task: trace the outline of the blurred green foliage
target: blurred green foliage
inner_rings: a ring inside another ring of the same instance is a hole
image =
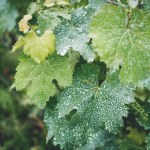
[[[11,53],[12,46],[16,41],[17,37],[20,33],[18,31],[18,22],[23,16],[23,15],[27,13],[27,9],[31,0],[0,0],[0,150],[45,150],[45,149],[49,150],[54,149],[50,142],[46,149],[46,131],[43,122],[42,123],[44,110],[40,110],[31,104],[29,99],[25,96],[23,92],[18,94],[14,89],[11,89],[11,85],[13,84],[13,80],[17,63],[17,55]]]

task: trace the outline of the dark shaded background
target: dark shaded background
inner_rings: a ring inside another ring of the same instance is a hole
[[[20,34],[18,27],[18,21],[27,13],[27,9],[32,0],[0,0],[0,150],[51,150],[56,149],[52,145],[50,141],[46,147],[46,130],[43,122],[43,118],[44,110],[40,110],[35,106],[31,104],[29,99],[23,92],[19,93],[14,90],[16,89],[11,89],[12,84],[14,79],[15,69],[17,65],[17,54],[13,54],[11,51],[12,45],[16,42],[17,38]]]

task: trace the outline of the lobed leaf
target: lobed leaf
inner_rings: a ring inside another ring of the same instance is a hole
[[[38,36],[32,31],[28,32],[26,36],[24,37],[21,36],[13,47],[12,51],[15,51],[20,48],[23,48],[23,52],[27,55],[29,56],[38,63],[40,63],[46,59],[46,58],[49,54],[53,54],[55,50],[55,36],[51,30],[47,30],[47,32],[46,30],[42,36]]]
[[[131,19],[128,23],[127,19],[128,19],[124,9],[114,5],[106,4],[97,14],[94,18],[91,24],[90,31],[90,36],[93,40],[93,45],[94,49],[100,57],[100,60],[105,62],[112,72],[118,69],[121,65],[122,67],[120,74],[120,78],[122,82],[127,83],[132,83],[139,87],[145,87],[150,89],[150,47],[149,42],[150,44],[150,13],[143,11],[138,10],[134,10],[131,15]]]
[[[127,116],[128,110],[125,105],[130,103],[134,101],[132,92],[133,88],[129,86],[125,86],[119,82],[118,74],[116,73],[112,75],[108,75],[106,81],[99,88],[98,81],[98,77],[99,69],[97,65],[87,64],[77,68],[75,72],[74,78],[72,86],[66,89],[57,97],[58,103],[57,107],[55,111],[48,106],[45,116],[45,121],[47,125],[48,129],[48,134],[47,141],[54,135],[54,143],[59,144],[64,148],[71,148],[78,147],[86,142],[90,138],[94,136],[104,127],[111,132],[116,133],[123,124],[122,117]],[[77,112],[75,113],[75,109]]]
[[[51,9],[47,9],[40,13],[40,15],[38,17],[38,22],[40,30],[42,33],[47,30],[51,29],[52,30],[61,23],[61,19],[60,19],[61,17],[65,19],[70,20],[70,16],[71,17],[69,13],[69,9],[67,7],[66,9],[59,7],[52,7]]]
[[[23,55],[20,59],[20,62],[17,68],[17,72],[15,76],[15,86],[17,90],[21,90],[27,88],[27,93],[31,98],[35,104],[42,108],[44,107],[50,96],[54,96],[54,94],[56,94],[57,89],[55,83],[54,85],[53,80],[57,81],[59,85],[64,87],[69,86],[72,82],[72,75],[76,61],[74,58],[74,61],[70,61],[70,58],[66,56],[64,57],[63,57],[53,54],[54,55],[50,56],[47,60],[40,64],[38,64],[32,60],[32,59],[27,56]]]
[[[57,53],[63,56],[67,53],[70,48],[71,48],[75,51],[77,51],[89,62],[93,61],[95,57],[95,55],[89,43],[90,39],[87,35],[88,35],[88,28],[91,17],[94,11],[90,8],[79,8],[77,9],[72,11],[70,20],[63,20],[62,23],[55,28],[56,40],[56,47]]]

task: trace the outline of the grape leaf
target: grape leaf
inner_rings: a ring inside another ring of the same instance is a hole
[[[48,134],[47,141],[54,135],[54,143],[59,144],[63,147],[68,147],[72,148],[83,144],[90,138],[91,138],[98,133],[100,129],[104,127],[111,132],[117,133],[119,127],[123,125],[122,116],[127,116],[127,107],[124,105],[130,103],[134,101],[132,90],[131,86],[125,86],[120,83],[116,73],[112,75],[108,75],[106,81],[99,88],[98,81],[98,75],[99,69],[97,65],[87,64],[77,68],[75,72],[74,78],[72,86],[66,89],[58,96],[57,101],[58,99],[58,104],[55,111],[48,106],[47,111],[45,115],[45,121],[47,125],[48,129]],[[69,117],[76,108],[77,112],[78,113],[74,113],[71,117]],[[68,114],[68,117],[63,115]]]
[[[133,128],[129,126],[127,128],[128,132],[129,130],[128,137],[128,138],[132,140],[138,145],[142,145],[145,141],[146,133],[142,131],[138,131],[137,128]]]
[[[18,13],[16,9],[12,6],[11,6],[9,2],[6,1],[8,0],[1,0],[0,3],[0,35],[1,35],[6,31],[10,31],[15,27],[16,23],[16,18],[18,17]]]
[[[147,149],[145,150],[150,150],[150,133],[149,133],[146,139],[147,146],[146,147]]]
[[[46,30],[48,31],[44,31],[46,32],[41,36],[40,37],[36,35],[33,31],[28,32],[26,36],[27,37],[23,37],[21,36],[13,47],[12,51],[16,51],[18,49],[23,47],[23,49],[24,53],[32,58],[38,63],[40,63],[46,59],[46,58],[49,54],[53,54],[55,49],[55,36],[51,30]]]
[[[38,19],[39,27],[42,33],[46,30],[50,29],[54,29],[57,25],[61,23],[61,21],[60,17],[64,18],[68,20],[70,19],[69,9],[67,7],[66,9],[59,7],[52,7],[51,9],[47,9],[45,10],[41,13],[40,14],[38,17]]]
[[[78,150],[93,150],[97,149],[104,150],[117,150],[115,144],[113,142],[114,138],[115,139],[113,135],[110,134],[104,130],[102,130],[97,133],[99,134],[97,134],[91,139],[83,146],[79,148],[75,149]]]
[[[78,3],[82,0],[70,0],[70,4],[72,5],[76,3]]]
[[[40,64],[38,64],[32,60],[32,59],[25,55],[24,55],[20,58],[20,62],[17,68],[17,72],[15,76],[15,86],[17,90],[21,90],[25,88],[27,88],[27,93],[31,98],[35,104],[42,108],[44,107],[50,96],[53,96],[56,92],[57,88],[53,83],[54,78],[58,83],[61,86],[65,87],[71,84],[72,80],[73,69],[76,62],[75,58],[74,61],[70,61],[70,58],[66,56],[67,57],[62,57],[54,54],[50,56],[47,60]]]
[[[120,143],[119,144],[119,150],[145,150],[139,146],[136,142],[128,138],[124,138],[122,142]]]
[[[137,117],[136,119],[139,124],[145,128],[145,130],[150,130],[150,109],[149,111],[150,105],[148,104],[146,104],[143,109],[145,113],[146,115],[147,113],[147,116],[143,118],[144,117]]]
[[[95,55],[91,47],[88,42],[90,41],[90,38],[86,35],[88,35],[88,29],[89,23],[91,19],[91,15],[93,14],[93,9],[87,8],[79,8],[77,9],[72,11],[71,16],[71,20],[66,20],[64,19],[61,24],[62,25],[58,25],[55,29],[56,39],[56,49],[58,53],[59,54],[63,56],[67,53],[70,48],[71,48],[75,51],[78,51],[86,60],[90,62],[94,60],[95,56]]]
[[[89,7],[94,9],[96,13],[103,5],[104,3],[105,5],[104,1],[105,2],[104,0],[88,0]]]
[[[128,3],[130,7],[134,9],[135,8],[138,6],[138,2],[140,1],[137,0],[128,0]]]
[[[97,14],[94,18],[91,24],[90,31],[90,36],[93,40],[93,47],[100,57],[100,60],[105,62],[112,72],[119,68],[119,66],[123,66],[120,73],[120,78],[122,82],[127,83],[132,83],[137,86],[142,87],[146,87],[150,89],[150,43],[150,13],[144,12],[145,11],[134,10],[131,16],[131,20],[127,26],[127,16],[125,12],[122,8],[112,5],[106,4]]]
[[[68,0],[45,0],[44,5],[44,6],[49,7],[51,7],[55,5],[68,5],[68,3],[69,5]]]
[[[150,11],[150,1],[148,0],[144,0],[143,4],[144,8],[144,10],[148,11],[149,13]]]

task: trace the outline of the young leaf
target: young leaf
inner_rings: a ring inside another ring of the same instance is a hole
[[[100,10],[94,18],[91,24],[90,31],[90,35],[93,40],[93,45],[94,49],[98,54],[100,56],[100,60],[105,62],[109,68],[113,71],[120,68],[118,66],[122,66],[120,74],[120,78],[122,82],[127,83],[132,83],[137,86],[150,88],[150,45],[150,13],[138,10],[134,10],[132,13],[131,18],[132,19],[127,21],[127,16],[124,9],[113,5],[107,4]]]
[[[66,20],[64,19],[61,24],[62,25],[58,25],[55,30],[56,36],[56,47],[58,54],[62,55],[63,56],[67,53],[70,48],[71,48],[76,51],[80,52],[80,53],[86,60],[90,62],[94,60],[95,56],[95,55],[91,47],[88,43],[90,40],[91,39],[87,36],[88,34],[88,28],[91,17],[93,13],[93,9],[87,8],[79,8],[75,10],[71,13],[71,20]]]
[[[68,5],[68,3],[69,5],[68,0],[45,0],[44,5],[44,6],[49,7],[51,7],[55,5],[55,4],[60,5]]]
[[[54,135],[54,143],[59,144],[63,147],[68,147],[72,148],[84,144],[88,139],[93,137],[94,135],[98,133],[100,129],[104,127],[111,132],[117,133],[119,127],[123,126],[122,116],[127,116],[128,110],[125,104],[128,104],[134,101],[132,90],[131,86],[124,86],[119,82],[117,73],[112,75],[108,75],[106,81],[99,88],[98,83],[98,75],[99,69],[96,65],[87,65],[83,65],[76,70],[74,78],[73,85],[65,90],[59,95],[58,100],[59,103],[55,111],[48,107],[45,116],[45,121],[47,125],[48,129],[48,141]],[[69,120],[65,117],[61,117],[67,114],[70,116],[69,111],[71,113],[75,108],[78,112],[72,115]]]
[[[53,54],[55,49],[55,36],[51,30],[46,30],[48,31],[44,31],[46,32],[41,36],[40,37],[36,35],[33,31],[28,32],[26,36],[27,37],[20,37],[16,43],[13,47],[13,50],[11,51],[16,51],[18,49],[23,47],[23,52],[27,55],[29,56],[38,63],[40,63],[46,59],[46,58],[49,54]]]
[[[40,64],[38,64],[32,60],[32,59],[27,56],[23,55],[20,59],[20,62],[17,68],[17,72],[15,76],[15,85],[17,90],[21,90],[27,87],[27,93],[31,98],[35,104],[42,108],[44,107],[50,96],[53,96],[56,92],[57,88],[56,87],[52,82],[54,79],[57,80],[58,84],[61,86],[65,87],[70,85],[72,81],[72,75],[76,61],[77,60],[70,62],[70,58],[66,56],[67,57],[63,57],[53,54],[47,60]]]
[[[28,21],[32,19],[32,15],[25,15],[20,21],[18,24],[19,24],[19,30],[25,33],[30,29],[29,24],[28,26]]]

